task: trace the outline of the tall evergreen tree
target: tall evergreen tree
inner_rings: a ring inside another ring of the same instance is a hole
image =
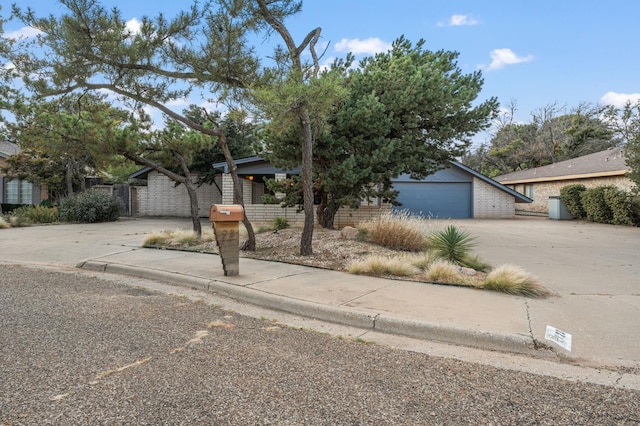
[[[423,39],[414,45],[402,37],[393,43],[391,50],[362,60],[356,69],[352,69],[349,60],[337,63],[332,71],[324,74],[323,78],[335,78],[335,72],[341,74],[347,96],[335,105],[328,115],[327,124],[317,139],[314,153],[315,191],[319,200],[318,219],[322,226],[332,228],[336,211],[342,206],[358,207],[363,199],[375,197],[394,202],[396,195],[391,186],[391,180],[404,172],[420,179],[446,166],[447,162],[462,154],[470,143],[471,136],[488,126],[498,107],[497,100],[492,98],[473,107],[483,83],[480,71],[464,75],[456,64],[458,53],[446,51],[433,52],[425,48]],[[297,154],[294,150],[299,134],[292,130],[287,135],[267,138],[267,149],[273,152],[270,158],[276,163],[290,165]]]

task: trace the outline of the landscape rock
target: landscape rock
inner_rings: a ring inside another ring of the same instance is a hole
[[[349,226],[345,226],[341,231],[341,237],[344,239],[351,240],[355,240],[357,239],[359,234],[359,230],[353,227]]]

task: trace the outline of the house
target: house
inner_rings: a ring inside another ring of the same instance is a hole
[[[363,201],[358,209],[340,208],[335,219],[335,226],[339,227],[356,224],[360,221],[377,217],[382,212],[394,209],[406,210],[413,214],[437,218],[496,218],[513,217],[515,213],[515,203],[531,203],[527,197],[457,162],[452,162],[450,167],[439,171],[422,180],[413,180],[407,175],[393,180],[393,187],[399,191],[398,201],[403,205],[396,208],[377,199]],[[299,169],[287,170],[278,169],[260,157],[248,157],[235,162],[243,188],[243,197],[247,216],[256,223],[267,223],[276,217],[284,217],[292,224],[302,224],[305,216],[296,208],[283,208],[278,204],[263,204],[262,197],[268,190],[264,183],[267,178],[283,179],[299,173]],[[177,186],[166,177],[146,167],[131,177],[147,179],[147,186],[133,187],[132,194],[133,215],[145,216],[189,216],[189,203],[185,188],[181,185]],[[204,185],[198,189],[200,216],[206,217],[211,203],[233,204],[233,185],[227,164],[221,161],[212,166],[221,173],[216,178],[214,185]]]
[[[495,180],[532,199],[533,203],[526,205],[520,205],[520,214],[549,214],[549,198],[559,196],[562,187],[572,184],[582,184],[587,188],[610,185],[626,191],[631,190],[635,185],[626,175],[629,169],[625,162],[624,153],[624,148],[618,147],[541,167],[519,171],[494,177]]]
[[[26,204],[30,205],[34,204],[38,204],[43,200],[47,198],[47,191],[41,190],[38,186],[23,180],[10,178],[0,172],[0,204]],[[0,141],[0,168],[7,165],[6,159],[13,155],[17,154],[20,150],[16,144],[5,141]]]
[[[397,199],[403,205],[394,209],[405,209],[413,214],[436,218],[504,218],[513,217],[516,211],[515,204],[526,204],[532,202],[529,198],[460,163],[453,161],[448,167],[430,175],[421,180],[413,180],[407,175],[403,175],[392,181],[394,189],[399,191]]]

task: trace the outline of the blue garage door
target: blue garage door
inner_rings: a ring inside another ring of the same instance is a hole
[[[393,187],[400,192],[397,199],[402,205],[395,208],[395,210],[407,210],[416,215],[420,215],[426,217],[449,218],[473,218],[472,201],[472,183],[468,182],[396,182]]]

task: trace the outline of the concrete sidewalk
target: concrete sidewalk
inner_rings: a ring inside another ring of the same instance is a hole
[[[460,221],[455,223],[478,238],[478,253],[491,264],[514,263],[539,276],[547,287],[558,293],[558,297],[538,300],[473,289],[367,277],[295,265],[241,258],[239,277],[224,277],[219,256],[177,251],[145,249],[138,247],[146,234],[164,229],[189,228],[189,222],[182,220],[137,219],[107,224],[83,225],[60,225],[0,230],[1,260],[7,262],[78,266],[84,269],[147,278],[221,294],[243,301],[295,314],[382,332],[488,349],[531,354],[546,357],[562,357],[583,365],[639,367],[640,361],[640,229],[544,220]],[[571,352],[544,338],[547,324],[572,334]]]

